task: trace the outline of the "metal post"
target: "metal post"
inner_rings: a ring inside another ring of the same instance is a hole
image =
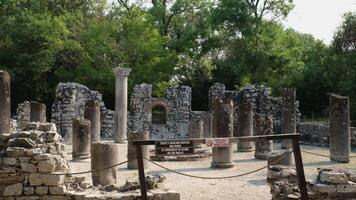
[[[292,139],[293,151],[295,162],[296,169],[298,178],[299,187],[301,196],[301,200],[308,200],[308,192],[307,190],[305,177],[302,159],[299,142],[299,136],[297,137],[295,137]]]
[[[138,167],[139,179],[141,191],[141,199],[143,200],[147,200],[147,190],[145,178],[144,166],[142,152],[142,148],[140,144],[138,144],[136,145],[137,155],[137,161]]]

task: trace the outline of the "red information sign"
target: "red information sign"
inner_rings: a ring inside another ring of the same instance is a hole
[[[206,139],[206,145],[210,147],[229,147],[229,138],[212,138],[210,139]]]

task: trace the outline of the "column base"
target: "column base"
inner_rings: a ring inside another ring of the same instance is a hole
[[[348,158],[341,158],[339,157],[335,158],[336,157],[330,157],[330,160],[334,162],[343,163],[349,163],[350,161],[350,159]]]
[[[235,163],[231,162],[212,162],[211,164],[211,168],[218,168],[222,169],[231,168],[235,166]]]
[[[73,161],[78,160],[82,160],[87,159],[91,157],[90,154],[86,154],[88,155],[79,155],[72,158],[72,160],[75,160]]]

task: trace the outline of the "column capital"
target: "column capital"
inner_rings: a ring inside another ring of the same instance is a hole
[[[132,69],[130,68],[125,68],[117,67],[112,69],[114,70],[113,71],[116,76],[128,76],[130,73]]]

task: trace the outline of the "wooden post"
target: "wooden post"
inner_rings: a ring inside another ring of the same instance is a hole
[[[145,176],[143,160],[142,152],[142,148],[140,144],[138,144],[136,145],[137,157],[138,171],[139,175],[139,179],[141,191],[141,199],[143,200],[147,200],[147,189],[145,180]]]
[[[298,178],[299,187],[301,196],[301,200],[308,200],[308,192],[307,190],[305,177],[303,165],[300,148],[299,141],[299,136],[297,137],[295,137],[292,139],[293,151],[295,162],[296,169]]]

